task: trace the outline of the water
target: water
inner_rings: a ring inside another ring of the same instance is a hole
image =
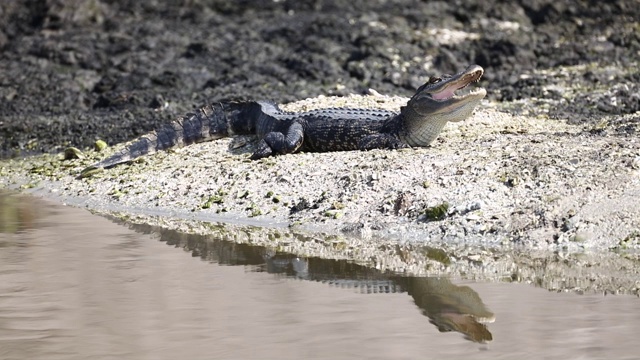
[[[300,258],[262,248],[219,241],[143,226],[127,227],[77,208],[66,207],[34,199],[0,196],[0,359],[360,359],[472,358],[483,359],[639,359],[636,337],[640,330],[640,303],[636,297],[555,293],[523,284],[467,282],[438,278],[414,278],[394,276],[345,262]]]

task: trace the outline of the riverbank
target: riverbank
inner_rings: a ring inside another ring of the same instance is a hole
[[[635,1],[598,2],[514,1],[425,2],[416,0],[231,2],[218,0],[147,3],[126,0],[0,2],[0,158],[14,158],[0,162],[0,187],[24,190],[98,213],[205,233],[217,222],[262,226],[252,241],[310,256],[339,257],[397,271],[530,281],[552,289],[636,291],[640,226],[638,212],[639,63],[640,39],[637,29],[640,10]],[[312,98],[289,106],[289,110],[328,106],[366,106],[396,109],[431,76],[456,72],[475,62],[486,70],[480,84],[489,94],[472,119],[448,126],[431,148],[412,150],[300,154],[249,162],[250,139],[223,140],[156,154],[81,180],[74,179],[82,168],[120,148],[123,144],[199,106],[224,100],[267,99],[280,103]],[[83,150],[82,159],[64,160],[60,153],[71,146]],[[304,234],[293,242],[273,234],[273,226],[283,233]],[[112,146],[100,153],[90,150],[98,138]],[[369,89],[401,98],[349,96],[370,93]]]
[[[155,154],[132,163],[103,171],[85,179],[75,179],[83,168],[123,146],[118,145],[101,152],[85,151],[81,159],[65,160],[62,154],[1,162],[2,187],[29,189],[37,194],[100,213],[186,231],[214,235],[220,233],[219,221],[237,226],[258,225],[266,228],[245,240],[306,255],[346,258],[391,270],[415,274],[440,273],[501,279],[523,265],[513,261],[525,255],[534,264],[541,259],[571,258],[572,272],[587,266],[594,270],[605,266],[622,273],[615,275],[628,281],[624,292],[635,292],[639,243],[640,211],[634,203],[640,194],[640,145],[636,137],[602,134],[605,129],[540,118],[516,117],[500,111],[486,101],[472,118],[458,124],[449,124],[432,147],[397,151],[379,150],[365,152],[303,153],[250,161],[251,139],[226,139]],[[287,105],[289,111],[328,106],[373,106],[392,110],[407,99],[378,96],[342,98],[321,97]],[[548,274],[549,268],[530,267],[525,278]],[[277,236],[273,233],[297,233],[305,236]]]

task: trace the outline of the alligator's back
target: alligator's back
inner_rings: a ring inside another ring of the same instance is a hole
[[[342,108],[333,108],[319,109],[296,113],[284,112],[277,107],[263,104],[262,110],[268,116],[278,121],[266,122],[270,128],[258,128],[257,135],[262,138],[272,131],[286,133],[291,124],[298,123],[302,126],[303,137],[301,145],[296,151],[319,152],[342,151],[355,150],[359,149],[358,143],[363,137],[383,131],[386,124],[397,116],[396,112],[378,109]]]

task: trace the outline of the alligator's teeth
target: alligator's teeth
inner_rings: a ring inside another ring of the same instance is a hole
[[[459,96],[467,95],[472,92],[473,89],[465,87],[458,89],[458,92],[454,95]]]

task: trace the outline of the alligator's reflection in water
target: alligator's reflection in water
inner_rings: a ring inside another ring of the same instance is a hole
[[[309,249],[343,250],[340,242],[330,238],[301,237],[280,228],[269,230],[239,226],[192,223],[179,225],[189,232],[201,231],[208,236],[193,236],[151,227],[135,227],[138,231],[155,233],[148,237],[77,208],[60,206],[30,198],[3,198],[0,210],[0,358],[24,359],[207,358],[349,359],[429,358],[597,358],[636,359],[640,315],[636,297],[589,294],[578,296],[565,287],[563,293],[551,292],[528,285],[499,282],[452,282],[439,278],[416,279],[384,273],[346,262],[303,259],[269,250],[272,243],[279,250],[303,255]],[[543,262],[540,274],[567,279],[572,273],[568,265],[555,272],[566,260]],[[451,267],[461,264],[460,254],[446,253],[444,258],[433,251],[431,255],[444,261],[451,257]],[[487,328],[482,323],[493,318],[479,299],[478,294],[499,318]],[[622,282],[603,266],[602,276],[611,279],[607,289]],[[376,266],[389,269],[395,263],[371,259]],[[525,264],[505,272],[521,274],[529,269]],[[494,340],[485,344],[464,340],[461,333],[476,341]],[[192,259],[178,249],[206,260]],[[439,333],[437,329],[455,331],[447,335]],[[179,250],[157,241],[158,235],[166,242]],[[481,273],[468,272],[470,277],[482,277]],[[403,291],[411,296],[386,293]],[[242,244],[261,244],[268,249]]]
[[[407,277],[366,267],[343,260],[332,260],[317,258],[301,258],[291,254],[278,252],[265,247],[236,243],[229,241],[213,239],[207,236],[187,234],[147,225],[131,225],[131,229],[145,233],[156,233],[160,235],[160,240],[172,246],[180,247],[205,260],[224,265],[241,265],[248,266],[254,271],[265,272],[283,275],[297,279],[322,282],[335,286],[355,289],[364,293],[407,292],[413,299],[415,303],[429,319],[441,332],[456,331],[464,334],[467,339],[477,342],[492,341],[492,335],[485,324],[495,321],[495,315],[488,310],[477,293],[468,286],[459,286],[452,283],[447,278],[425,277]]]

